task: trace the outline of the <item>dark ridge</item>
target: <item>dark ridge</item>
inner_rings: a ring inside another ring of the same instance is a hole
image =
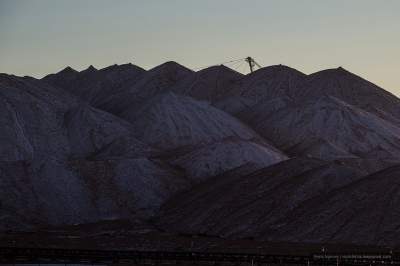
[[[278,65],[273,65],[265,67],[258,69],[252,73],[251,73],[246,76],[258,75],[262,73],[272,73],[285,72],[289,73],[291,72],[306,76],[307,75],[299,71],[298,70],[285,65],[280,64]]]
[[[100,70],[100,71],[113,70],[119,67],[119,65],[118,64],[114,64],[109,66],[108,66],[101,69]]]
[[[78,71],[74,69],[69,66],[68,66],[62,70],[58,72],[57,73],[57,74],[61,74],[74,73],[78,73]]]
[[[80,73],[84,73],[95,72],[98,70],[92,65],[91,64],[88,68],[80,72]]]
[[[174,70],[183,70],[189,72],[193,72],[193,71],[186,67],[174,61],[168,61],[151,69],[148,71],[163,70],[161,69]]]
[[[124,64],[120,64],[122,65],[116,64],[115,64],[105,67],[101,69],[99,69],[99,71],[104,72],[111,72],[120,70],[122,71],[126,71],[130,70],[137,71],[145,72],[146,70],[138,66],[131,63],[128,63]]]
[[[321,76],[326,77],[338,77],[336,78],[348,76],[351,77],[362,79],[362,78],[355,74],[347,70],[341,66],[337,68],[326,69],[312,73],[313,74],[307,75],[310,77],[317,77]]]
[[[382,97],[380,100],[381,101],[387,100],[393,103],[399,103],[399,100],[397,96],[384,89],[377,85],[347,70],[342,67],[337,67],[339,68],[322,70],[311,74],[307,76],[307,81],[304,85],[308,87],[312,87],[316,85],[325,87],[325,89],[333,86],[338,87],[342,87],[345,91],[354,90],[358,93],[366,95],[366,94],[379,96]]]
[[[243,76],[243,74],[238,72],[235,70],[228,67],[224,65],[215,65],[217,66],[213,66],[202,69],[196,72],[196,73],[203,74],[203,73],[205,74],[211,72],[216,72],[220,71],[221,72],[237,74],[239,76]]]

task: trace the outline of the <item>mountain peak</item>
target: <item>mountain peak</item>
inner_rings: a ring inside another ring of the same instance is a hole
[[[127,71],[135,71],[144,72],[146,71],[142,68],[131,63],[126,63],[124,64],[114,64],[101,69],[99,70],[102,72]]]
[[[295,69],[285,65],[280,64],[278,65],[273,65],[261,68],[247,75],[251,77],[254,76],[265,75],[269,75],[273,74],[274,75],[278,74],[282,75],[282,74],[286,75],[287,74],[291,74],[303,76],[307,76],[305,74]]]
[[[191,70],[184,66],[174,61],[168,61],[151,69],[150,71],[161,70],[172,70],[176,71],[176,70],[188,72],[192,72]]]
[[[215,65],[199,70],[201,71],[197,71],[197,73],[221,72],[224,73],[232,73],[236,74],[240,76],[242,76],[244,75],[240,73],[235,70],[228,67],[224,65]]]
[[[71,67],[69,66],[66,67],[62,70],[58,72],[58,74],[65,73],[63,74],[72,73],[78,73],[78,71],[77,71]]]
[[[81,72],[94,72],[98,70],[92,65],[91,65],[86,69]]]
[[[359,77],[353,73],[347,70],[341,66],[340,66],[336,68],[327,69],[316,72],[309,75],[311,77],[325,77],[325,78],[329,77],[331,78],[336,77],[340,77],[345,75],[350,76],[356,77],[357,78],[361,78]]]

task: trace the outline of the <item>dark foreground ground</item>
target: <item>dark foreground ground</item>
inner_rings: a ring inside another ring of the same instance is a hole
[[[231,240],[212,236],[196,235],[179,235],[160,231],[149,226],[143,226],[133,225],[127,221],[114,221],[109,222],[52,228],[46,228],[38,231],[30,232],[14,232],[12,231],[0,233],[0,246],[5,247],[56,248],[115,250],[174,251],[222,252],[243,253],[257,253],[305,255],[310,254],[321,253],[322,249],[330,253],[387,253],[400,251],[397,247],[356,246],[358,245],[319,243],[275,243],[258,241],[251,239],[237,239]]]

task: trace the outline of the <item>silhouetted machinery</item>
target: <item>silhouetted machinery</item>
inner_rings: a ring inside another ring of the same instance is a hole
[[[256,66],[260,68],[262,68],[253,58],[249,56],[250,57],[245,58],[245,61],[249,64],[250,72],[252,73],[254,71],[254,67]]]

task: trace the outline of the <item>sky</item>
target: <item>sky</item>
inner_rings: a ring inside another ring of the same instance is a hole
[[[375,83],[396,95],[400,95],[400,0],[394,0],[246,0],[115,0],[0,0],[0,72],[18,75],[27,75],[39,78],[49,73],[54,73],[68,66],[81,71],[91,65],[100,68],[113,64],[132,63],[148,69],[167,61],[175,61],[190,68],[198,68],[248,56],[252,56],[262,66],[285,64],[307,74],[329,68],[342,67]],[[242,65],[239,70],[245,70]]]

